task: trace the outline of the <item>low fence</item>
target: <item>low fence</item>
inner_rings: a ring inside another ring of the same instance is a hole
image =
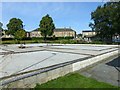
[[[1,80],[1,84],[0,84],[1,86],[0,87],[3,88],[30,88],[35,87],[36,83],[37,83],[41,84],[51,80],[57,78],[61,76],[63,76],[71,72],[73,72],[81,69],[93,64],[103,60],[104,59],[109,58],[107,57],[113,56],[118,54],[118,50],[114,51],[108,53],[93,57],[89,58],[85,58],[87,59],[81,61],[77,60],[61,64],[56,65],[49,67],[34,71],[33,72],[25,73],[19,75],[8,77],[5,78]]]

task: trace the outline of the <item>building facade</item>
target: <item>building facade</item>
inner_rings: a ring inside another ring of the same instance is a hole
[[[76,35],[76,32],[70,28],[56,28],[54,31],[53,35],[55,35],[55,37],[74,37],[75,39]]]
[[[96,32],[95,31],[85,30],[87,31],[82,31],[82,37],[91,37],[96,35]]]
[[[14,38],[14,36],[9,34],[8,36],[4,30],[1,30],[0,32],[0,36],[1,40],[3,38]]]
[[[76,37],[76,33],[73,29],[69,28],[56,28],[55,30],[54,28],[53,36],[58,37],[74,37],[75,38]],[[42,37],[41,32],[37,29],[34,30],[30,32],[30,37]]]
[[[90,42],[92,41],[92,39],[96,34],[96,32],[94,31],[89,30],[86,30],[82,31],[82,37],[83,37],[85,41]]]
[[[30,32],[30,37],[42,37],[41,32],[37,29],[34,30]]]

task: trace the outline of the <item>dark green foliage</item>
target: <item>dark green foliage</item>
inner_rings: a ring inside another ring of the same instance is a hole
[[[25,38],[26,34],[25,30],[21,29],[19,30],[17,30],[14,35],[16,39],[21,40],[24,38]]]
[[[77,44],[79,43],[75,40],[64,40],[66,39],[62,40],[59,42],[62,44]]]
[[[3,25],[0,21],[0,31],[4,30],[2,28]]]
[[[77,36],[78,38],[83,36],[81,35],[83,34],[78,34]]]
[[[8,30],[7,34],[15,35],[15,32],[18,30],[23,29],[23,24],[22,20],[15,18],[11,18],[13,19],[10,19],[9,23],[7,25]]]
[[[56,37],[56,40],[68,39],[73,39],[75,37]]]
[[[44,16],[40,22],[40,26],[39,24],[40,28],[39,29],[41,32],[41,34],[44,38],[45,41],[47,36],[52,36],[53,32],[53,31],[55,28],[55,26],[51,17],[47,14],[48,15]]]
[[[120,2],[108,2],[106,3],[102,6],[98,6],[96,10],[95,11],[91,13],[91,18],[94,22],[95,23],[90,23],[89,25],[92,29],[96,31],[98,36],[104,41],[106,41],[111,42],[112,40],[112,36],[116,34],[116,33],[119,34],[120,34],[120,29],[119,31],[120,27],[120,24],[119,26],[120,20]]]
[[[26,37],[22,38],[22,40],[32,40],[32,38],[30,37]]]
[[[31,38],[24,38],[21,40],[19,40],[19,41],[12,38],[2,38],[2,44],[17,44],[21,42],[22,43],[26,42],[24,43],[28,44],[26,43],[45,43],[45,41],[44,40],[40,38],[41,39],[37,38],[39,39],[34,39],[34,40]],[[76,40],[69,40],[65,39],[55,40],[51,39],[53,40],[47,40],[47,43],[53,43],[66,44],[108,44],[108,43],[101,41],[97,41],[89,42],[89,43],[84,41]],[[111,43],[114,44],[119,45],[120,43]]]
[[[42,40],[44,38],[42,37],[32,37],[32,40]]]
[[[3,25],[0,21],[0,37],[4,34],[2,32],[3,28],[2,27]],[[0,39],[1,39],[2,38],[0,38]]]
[[[23,24],[22,20],[18,18],[19,19],[15,18],[11,18],[13,19],[10,19],[9,23],[7,25],[8,31],[7,29],[6,34],[8,34],[9,36],[9,34],[13,35],[15,39],[16,39],[15,44],[16,42],[19,43],[21,42],[17,40],[21,40],[26,37],[26,33],[24,29],[23,28]]]
[[[2,41],[13,40],[15,39],[12,38],[2,38]]]

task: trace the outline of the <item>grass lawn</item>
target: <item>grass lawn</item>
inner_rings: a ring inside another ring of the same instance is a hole
[[[99,82],[96,80],[91,78],[85,77],[81,75],[78,73],[71,73],[73,74],[69,74],[62,77],[57,78],[57,79],[49,81],[49,82],[42,84],[41,85],[37,84],[35,88],[118,88],[115,86],[113,86],[109,84],[103,82]]]

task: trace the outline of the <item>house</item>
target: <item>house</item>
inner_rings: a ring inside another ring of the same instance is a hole
[[[54,31],[53,35],[55,35],[55,37],[74,37],[75,38],[76,37],[76,33],[73,29],[69,28],[58,28],[54,29]]]
[[[30,32],[30,37],[42,37],[41,32],[37,29],[34,30]]]
[[[96,32],[94,31],[89,30],[86,30],[82,31],[82,37],[83,37],[85,41],[90,42],[92,41],[92,39],[96,34]]]
[[[5,31],[6,30],[2,30],[2,32],[0,32],[1,34],[1,38],[14,38],[14,36],[9,34],[8,36]]]
[[[76,37],[76,33],[73,29],[69,28],[56,28],[55,30],[54,28],[53,36],[58,37],[74,37],[75,38]],[[30,32],[30,37],[42,37],[41,32],[37,29],[34,30]]]
[[[6,34],[1,37],[3,38],[14,38],[14,36],[12,35],[6,35]]]

